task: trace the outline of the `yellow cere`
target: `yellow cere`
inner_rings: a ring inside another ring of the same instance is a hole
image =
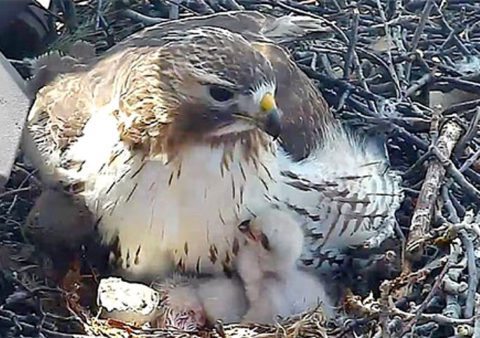
[[[275,102],[274,97],[271,93],[266,93],[263,97],[260,103],[260,108],[261,106],[262,111],[269,111],[275,108],[276,106]]]

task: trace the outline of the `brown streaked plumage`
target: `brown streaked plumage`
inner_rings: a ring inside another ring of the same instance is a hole
[[[118,240],[124,270],[135,278],[168,273],[177,266],[186,271],[207,272],[228,271],[238,247],[236,223],[274,205],[287,210],[303,221],[312,235],[305,249],[307,257],[317,257],[317,251],[326,244],[318,240],[328,238],[334,248],[361,243],[381,230],[383,237],[391,234],[394,220],[393,213],[400,199],[397,175],[383,170],[386,158],[369,143],[348,134],[333,117],[321,95],[278,43],[296,36],[324,30],[317,20],[308,18],[276,18],[255,12],[233,12],[169,22],[148,28],[118,44],[99,58],[78,62],[73,73],[62,74],[40,90],[30,113],[24,147],[27,154],[39,168],[45,181],[71,186],[82,186],[81,196],[90,210],[99,220],[99,229],[105,241]],[[363,201],[361,210],[351,203],[352,196]],[[299,189],[296,181],[309,182],[313,187]],[[364,166],[373,161],[383,164],[378,166]],[[283,172],[293,172],[297,176],[284,176]],[[359,174],[364,178],[344,179]],[[372,220],[372,213],[382,215]],[[317,188],[326,184],[327,190]],[[347,206],[351,212],[342,213]]]
[[[75,64],[70,57],[64,58],[65,64],[61,67],[57,55],[53,55],[58,72],[63,73],[69,68],[80,69],[93,68],[83,76],[76,72],[74,76],[67,76],[65,80],[57,79],[53,87],[43,88],[38,96],[34,109],[45,110],[44,115],[54,111],[55,115],[49,115],[53,141],[61,146],[68,143],[80,133],[83,125],[89,117],[90,105],[102,106],[112,98],[112,88],[123,85],[126,92],[120,98],[120,111],[113,113],[130,116],[129,110],[133,109],[142,117],[128,129],[121,120],[126,116],[119,116],[119,127],[123,139],[134,144],[140,143],[144,146],[159,147],[158,143],[153,145],[139,134],[148,131],[154,132],[166,128],[167,121],[156,121],[150,108],[157,106],[159,102],[152,102],[152,95],[171,90],[176,86],[175,81],[180,82],[184,85],[192,79],[183,78],[189,74],[174,73],[171,68],[175,62],[192,53],[190,43],[179,46],[171,43],[185,34],[185,30],[205,25],[227,29],[248,39],[252,46],[272,64],[273,75],[277,80],[276,102],[283,113],[282,122],[282,144],[294,159],[298,160],[307,156],[323,138],[324,126],[335,123],[324,100],[306,76],[290,59],[285,50],[268,41],[268,33],[277,38],[307,34],[310,30],[323,33],[324,28],[310,19],[302,22],[305,26],[305,31],[294,25],[295,19],[287,17],[277,19],[272,16],[256,12],[232,12],[168,22],[150,27],[120,43],[108,51],[97,60],[91,60],[89,64],[85,61],[87,52],[79,56],[74,52],[79,61]],[[258,52],[249,57],[250,49],[244,49],[235,42],[228,46],[228,41],[224,41],[225,48],[232,50],[229,59],[216,59],[215,54],[216,45],[213,40],[218,41],[212,32],[206,32],[205,41],[195,44],[200,47],[198,51],[208,57],[210,64],[204,66],[205,70],[221,65],[233,66],[225,77],[238,78],[240,83],[252,83],[241,70],[246,68],[239,61],[243,60],[254,63],[258,61]],[[163,104],[175,110],[191,111],[190,105],[194,105],[197,119],[179,120],[177,124],[189,123],[199,130],[202,126],[200,116],[202,107],[193,102],[182,102],[182,106],[172,97]],[[149,85],[159,79],[156,70],[161,70],[163,76],[161,83],[169,88],[163,88]],[[190,139],[188,125],[184,125],[184,135],[175,132],[173,138]],[[128,82],[120,84],[115,78],[125,78],[128,72]],[[147,100],[137,100],[146,92],[151,94]],[[199,36],[192,38],[192,43],[203,38]],[[155,58],[161,61],[161,67],[155,63]],[[69,89],[61,93],[57,88]],[[75,107],[73,113],[66,108]],[[52,76],[50,74],[45,81],[49,82]],[[291,26],[295,27],[294,31],[287,30]],[[291,87],[299,88],[292,93]],[[82,89],[87,89],[82,94],[78,91]],[[76,100],[75,105],[69,100]],[[129,69],[136,66],[140,69]],[[88,103],[92,98],[95,102]],[[134,82],[135,86],[128,85]]]

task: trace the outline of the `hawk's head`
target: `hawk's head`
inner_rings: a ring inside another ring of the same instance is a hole
[[[158,56],[163,105],[176,135],[182,135],[187,138],[209,140],[244,134],[256,129],[262,130],[275,138],[279,136],[281,130],[280,113],[275,102],[276,83],[273,69],[269,61],[246,40],[241,36],[222,29],[211,27],[201,27],[183,31],[173,31],[164,37],[165,43]]]

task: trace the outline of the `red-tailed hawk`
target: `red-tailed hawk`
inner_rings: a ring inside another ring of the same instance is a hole
[[[277,43],[322,28],[317,20],[301,17],[274,17],[249,11],[218,14],[163,23],[146,29],[126,39],[97,59],[75,67],[74,72],[60,76],[39,91],[29,117],[24,147],[26,153],[39,168],[45,182],[60,183],[78,197],[82,197],[99,224],[99,231],[106,242],[118,240],[123,268],[126,274],[136,279],[167,274],[175,268],[197,272],[219,272],[231,269],[239,246],[238,223],[267,208],[276,207],[288,211],[302,223],[307,238],[303,257],[307,265],[319,265],[323,248],[341,249],[349,245],[376,245],[393,232],[394,214],[401,199],[398,176],[385,168],[387,160],[385,153],[372,142],[348,134],[332,115],[318,90]]]

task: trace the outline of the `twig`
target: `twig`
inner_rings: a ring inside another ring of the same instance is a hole
[[[147,26],[149,26],[164,22],[167,20],[165,19],[153,17],[152,17],[142,14],[131,9],[125,9],[122,13],[124,16],[138,22],[141,22]]]
[[[477,108],[480,104],[480,99],[478,99],[474,100],[468,101],[453,105],[443,111],[442,114],[445,118],[446,117],[453,115],[458,114]]]
[[[463,173],[465,171],[473,165],[480,157],[480,149],[479,149],[469,158],[467,159],[459,169],[459,171]]]
[[[477,107],[475,114],[466,132],[461,138],[458,143],[455,149],[455,153],[457,156],[461,155],[470,142],[471,142],[476,135],[478,130],[478,125],[480,122],[480,107]]]
[[[433,150],[429,149],[419,157],[418,160],[403,173],[403,177],[407,178],[417,173],[421,166],[431,157],[432,151]]]
[[[413,257],[423,253],[424,238],[428,235],[430,225],[430,220],[433,214],[434,204],[437,198],[440,187],[446,171],[443,165],[437,161],[432,161],[429,167],[415,208],[410,227],[410,231],[407,242],[406,252],[410,260],[417,260]],[[441,154],[448,158],[461,134],[462,129],[455,121],[449,121],[444,127],[440,136],[436,144]]]
[[[350,69],[352,64],[353,58],[353,53],[354,53],[357,42],[359,17],[359,13],[357,9],[353,11],[352,26],[349,42],[345,59],[344,72],[344,80],[348,80],[350,76]]]
[[[63,333],[43,328],[39,328],[34,325],[28,323],[17,319],[10,318],[0,315],[0,323],[3,325],[18,326],[24,333],[29,334],[34,334],[40,332],[46,335],[50,338],[101,338],[104,336],[96,336],[79,334],[75,334]]]
[[[443,280],[450,267],[450,261],[447,261],[440,274],[436,278],[435,282],[432,288],[427,296],[422,303],[418,308],[416,312],[415,318],[408,323],[404,329],[404,333],[409,331],[409,329],[414,327],[425,310],[428,304],[433,297],[439,290]]]
[[[175,0],[163,0],[166,2],[172,5],[176,5],[186,11],[196,16],[200,16],[201,14],[195,11],[181,3],[181,1]],[[203,14],[208,14],[212,12],[209,11]]]
[[[474,246],[472,240],[468,236],[467,232],[463,229],[459,231],[459,236],[465,249],[467,257],[468,279],[468,286],[466,303],[464,313],[465,318],[469,318],[473,316],[475,304],[475,296],[478,284],[478,273],[475,260],[476,259],[474,250]]]
[[[352,27],[346,54],[343,73],[344,80],[349,81],[350,77],[350,70],[352,66],[353,59],[353,55],[357,42],[358,31],[359,15],[358,11],[354,10],[352,22]],[[345,89],[340,98],[336,110],[340,111],[344,106],[346,98],[350,95],[351,91],[349,88]]]
[[[227,8],[229,10],[241,10],[244,8],[238,4],[236,0],[223,0],[221,1],[220,1],[223,7]]]
[[[475,304],[475,316],[476,318],[474,324],[474,330],[473,337],[476,338],[480,338],[480,297],[476,297]]]
[[[0,193],[0,198],[2,198],[6,197],[10,195],[17,194],[21,192],[31,191],[31,187],[29,186],[27,187],[14,189],[6,191],[2,193]]]
[[[450,159],[444,156],[440,150],[434,146],[432,148],[432,153],[437,157],[439,161],[444,167],[447,171],[450,176],[463,188],[464,188],[464,192],[476,200],[477,203],[480,203],[480,191],[476,188],[469,182],[466,179],[462,173],[458,170]]]
[[[400,92],[401,88],[397,73],[395,71],[392,54],[390,50],[390,48],[389,47],[387,51],[388,61],[388,67],[394,84],[397,97]],[[392,41],[390,29],[389,24],[387,20],[381,3],[380,0],[376,0],[378,11],[379,9],[380,16],[384,24],[385,35],[387,38],[387,42],[388,46],[392,46]]]
[[[448,217],[447,217],[450,222],[456,223],[460,223],[460,219],[456,210],[453,204],[452,199],[450,195],[449,190],[450,187],[452,182],[451,181],[446,184],[443,185],[441,189],[441,194],[443,199],[444,205],[448,212]]]
[[[456,264],[460,267],[451,268],[448,272],[444,279],[444,283],[442,287],[446,294],[446,305],[442,312],[445,316],[456,318],[460,318],[461,312],[461,308],[458,302],[459,295],[458,297],[459,292],[455,293],[450,293],[447,291],[449,282],[452,282],[457,284],[466,265],[465,259],[461,259],[463,252],[462,246],[457,237],[451,241],[450,248],[450,254],[448,260],[452,264]]]
[[[433,4],[433,0],[427,0],[423,9],[419,24],[418,25],[416,30],[415,31],[410,50],[412,53],[416,53],[416,52],[420,38],[424,30],[425,26],[430,14]],[[411,74],[412,62],[407,63],[406,78],[407,82],[409,82]]]
[[[419,90],[430,83],[433,82],[434,78],[432,74],[431,73],[427,73],[417,80],[406,90],[405,95],[407,97],[409,97],[413,95]]]
[[[464,316],[468,318],[472,317],[473,315],[475,304],[475,296],[478,284],[478,277],[479,277],[476,265],[476,256],[473,242],[468,233],[473,233],[476,237],[478,241],[480,232],[476,223],[478,220],[478,214],[475,218],[473,211],[467,211],[462,222],[458,222],[452,226],[452,230],[456,232],[465,250],[466,262],[467,260],[468,276],[469,276],[465,312]]]
[[[450,25],[443,14],[442,10],[439,7],[434,1],[433,5],[440,16],[442,24],[443,27],[448,30],[450,34],[449,35],[453,40],[455,44],[462,53],[467,56],[472,55],[471,53],[460,40],[455,32],[455,31]]]
[[[474,323],[474,318],[464,319],[459,319],[448,317],[444,315],[440,314],[424,314],[419,315],[418,321],[433,321],[439,324],[446,325],[455,325],[453,326],[460,325],[468,324],[470,325]],[[393,308],[392,311],[393,314],[398,315],[410,320],[415,318],[415,314],[408,313],[401,310],[397,308]]]

